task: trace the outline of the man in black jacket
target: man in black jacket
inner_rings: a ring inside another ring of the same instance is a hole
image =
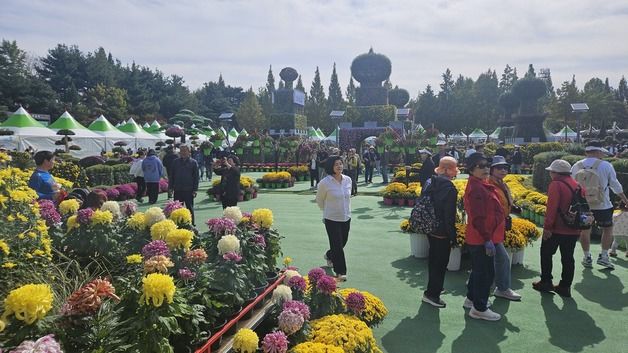
[[[192,224],[195,225],[194,210],[193,211],[194,199],[197,195],[199,180],[199,170],[197,162],[194,159],[190,158],[191,153],[190,148],[186,145],[180,145],[180,157],[176,159],[172,162],[171,171],[168,171],[169,175],[169,190],[174,190],[174,199],[183,202],[190,211],[192,215]]]
[[[421,187],[425,187],[427,181],[434,173],[435,166],[431,158],[431,152],[426,149],[420,149],[419,152],[421,160],[422,165],[419,171],[419,180]]]
[[[223,157],[220,168],[216,170],[216,174],[221,175],[221,180],[220,184],[221,192],[221,198],[223,209],[237,205],[240,193],[240,177],[241,175],[239,167],[239,159],[234,155],[229,155],[231,156]]]

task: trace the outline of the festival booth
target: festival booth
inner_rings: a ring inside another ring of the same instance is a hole
[[[461,132],[457,132],[459,133],[452,134],[450,135],[448,140],[451,142],[466,142],[467,140],[467,136],[463,133]]]
[[[144,130],[135,122],[133,118],[129,118],[126,124],[120,127],[119,130],[127,134],[132,137],[132,148],[135,150],[141,147],[146,148],[154,148],[156,142],[160,141],[161,139],[149,133]]]
[[[330,142],[337,143],[338,139],[338,128],[336,128],[330,135],[324,138],[324,141]]]
[[[553,135],[553,136],[556,140],[563,141],[567,140],[568,141],[575,141],[577,137],[577,133],[570,128],[569,126],[565,126],[565,127]]]
[[[467,136],[469,140],[475,143],[483,143],[487,141],[488,135],[480,129],[478,128],[474,130]]]
[[[322,140],[322,139],[319,134],[318,134],[316,129],[310,126],[308,129],[308,138],[311,140],[318,141]]]
[[[101,115],[88,126],[88,130],[94,132],[103,138],[103,145],[105,150],[110,150],[114,147],[116,142],[123,141],[129,143],[134,139],[129,135],[120,131],[114,126],[102,115]]]
[[[54,122],[47,127],[57,133],[61,130],[71,130],[75,135],[69,135],[73,145],[78,145],[81,149],[78,151],[72,151],[72,155],[80,158],[90,156],[97,155],[101,152],[105,145],[105,141],[103,137],[95,132],[88,129],[77,121],[66,111]],[[58,135],[58,139],[62,138]]]
[[[13,135],[0,136],[0,144],[9,149],[15,149],[19,151],[23,151],[30,146],[36,151],[43,150],[55,151],[58,147],[54,143],[61,138],[56,133],[37,121],[24,109],[21,106],[17,111],[12,114],[7,120],[0,125],[0,129],[13,131]]]

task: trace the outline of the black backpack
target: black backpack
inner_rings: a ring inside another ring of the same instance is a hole
[[[570,228],[585,230],[591,228],[594,220],[593,216],[586,198],[582,196],[581,186],[579,184],[574,191],[567,182],[560,180],[559,181],[565,184],[572,192],[572,199],[568,210],[564,212],[559,209],[558,212],[566,225]]]
[[[413,232],[424,234],[430,234],[437,230],[440,224],[440,223],[436,215],[432,194],[433,188],[431,179],[430,181],[422,191],[411,212],[410,219],[410,225]]]

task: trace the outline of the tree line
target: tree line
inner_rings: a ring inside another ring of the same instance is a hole
[[[21,105],[33,112],[49,114],[55,119],[66,109],[80,122],[87,123],[102,113],[115,123],[125,120],[130,116],[141,122],[155,119],[166,121],[182,109],[188,109],[198,114],[215,120],[222,112],[236,112],[238,127],[250,130],[269,128],[270,117],[273,112],[272,97],[274,91],[283,87],[283,81],[276,82],[271,65],[267,73],[266,85],[256,89],[227,85],[221,75],[217,81],[208,81],[192,92],[179,75],[166,76],[158,70],[132,63],[124,65],[101,47],[93,52],[84,53],[78,47],[59,44],[42,57],[30,57],[14,41],[2,40],[0,47],[0,111],[13,111]],[[405,105],[413,110],[415,121],[426,127],[433,126],[446,133],[469,132],[478,127],[488,132],[496,127],[504,111],[505,97],[519,77],[516,69],[507,64],[500,76],[493,68],[481,73],[475,80],[460,73],[457,77],[447,68],[437,91],[429,84]],[[545,82],[547,94],[541,100],[541,110],[548,113],[547,128],[558,129],[566,123],[575,128],[577,116],[571,112],[570,103],[586,102],[591,110],[583,117],[582,126],[609,128],[614,121],[621,127],[628,127],[628,87],[625,77],[621,78],[617,88],[610,86],[608,79],[590,78],[580,90],[574,77],[554,88],[549,68],[537,73],[531,63],[523,78],[541,78]],[[308,90],[299,75],[295,87],[306,93],[305,113],[309,124],[330,133],[336,125],[329,117],[331,110],[342,110],[355,103],[356,85],[351,77],[344,91],[339,81],[334,64],[328,88],[323,87],[318,66]],[[394,86],[389,80],[383,84],[391,90]]]

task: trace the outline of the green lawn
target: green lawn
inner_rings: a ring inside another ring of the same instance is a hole
[[[449,306],[440,310],[421,304],[420,298],[426,285],[427,261],[410,257],[408,236],[399,231],[399,224],[410,212],[409,208],[386,207],[381,204],[381,198],[374,196],[357,196],[352,199],[353,216],[349,241],[346,248],[349,280],[342,285],[368,291],[382,298],[390,311],[389,315],[374,332],[382,351],[390,353],[426,352],[625,352],[628,341],[626,332],[628,297],[624,284],[628,279],[628,260],[623,255],[615,261],[616,270],[584,269],[579,263],[582,253],[579,244],[576,250],[576,275],[572,299],[564,299],[556,295],[541,295],[532,289],[531,283],[539,277],[539,242],[525,251],[525,266],[513,266],[513,288],[523,295],[522,302],[510,302],[495,298],[493,309],[504,316],[500,322],[486,322],[469,319],[462,307],[469,262],[464,256],[461,271],[447,273],[445,285],[447,292],[443,297]],[[282,244],[285,255],[292,257],[304,275],[312,267],[324,265],[323,254],[327,247],[327,239],[321,219],[321,213],[314,201],[314,193],[307,190],[309,181],[296,184],[293,194],[289,191],[260,193],[257,199],[238,204],[244,212],[263,207],[273,209],[276,227],[285,237]],[[208,201],[203,191],[197,198],[196,215],[198,229],[205,230],[204,219],[220,216],[222,209],[218,203]],[[559,277],[560,259],[555,255],[555,278]],[[593,244],[593,255],[597,256],[599,245]],[[376,184],[367,190],[374,191],[380,187]],[[209,184],[203,181],[202,188],[206,189]]]

